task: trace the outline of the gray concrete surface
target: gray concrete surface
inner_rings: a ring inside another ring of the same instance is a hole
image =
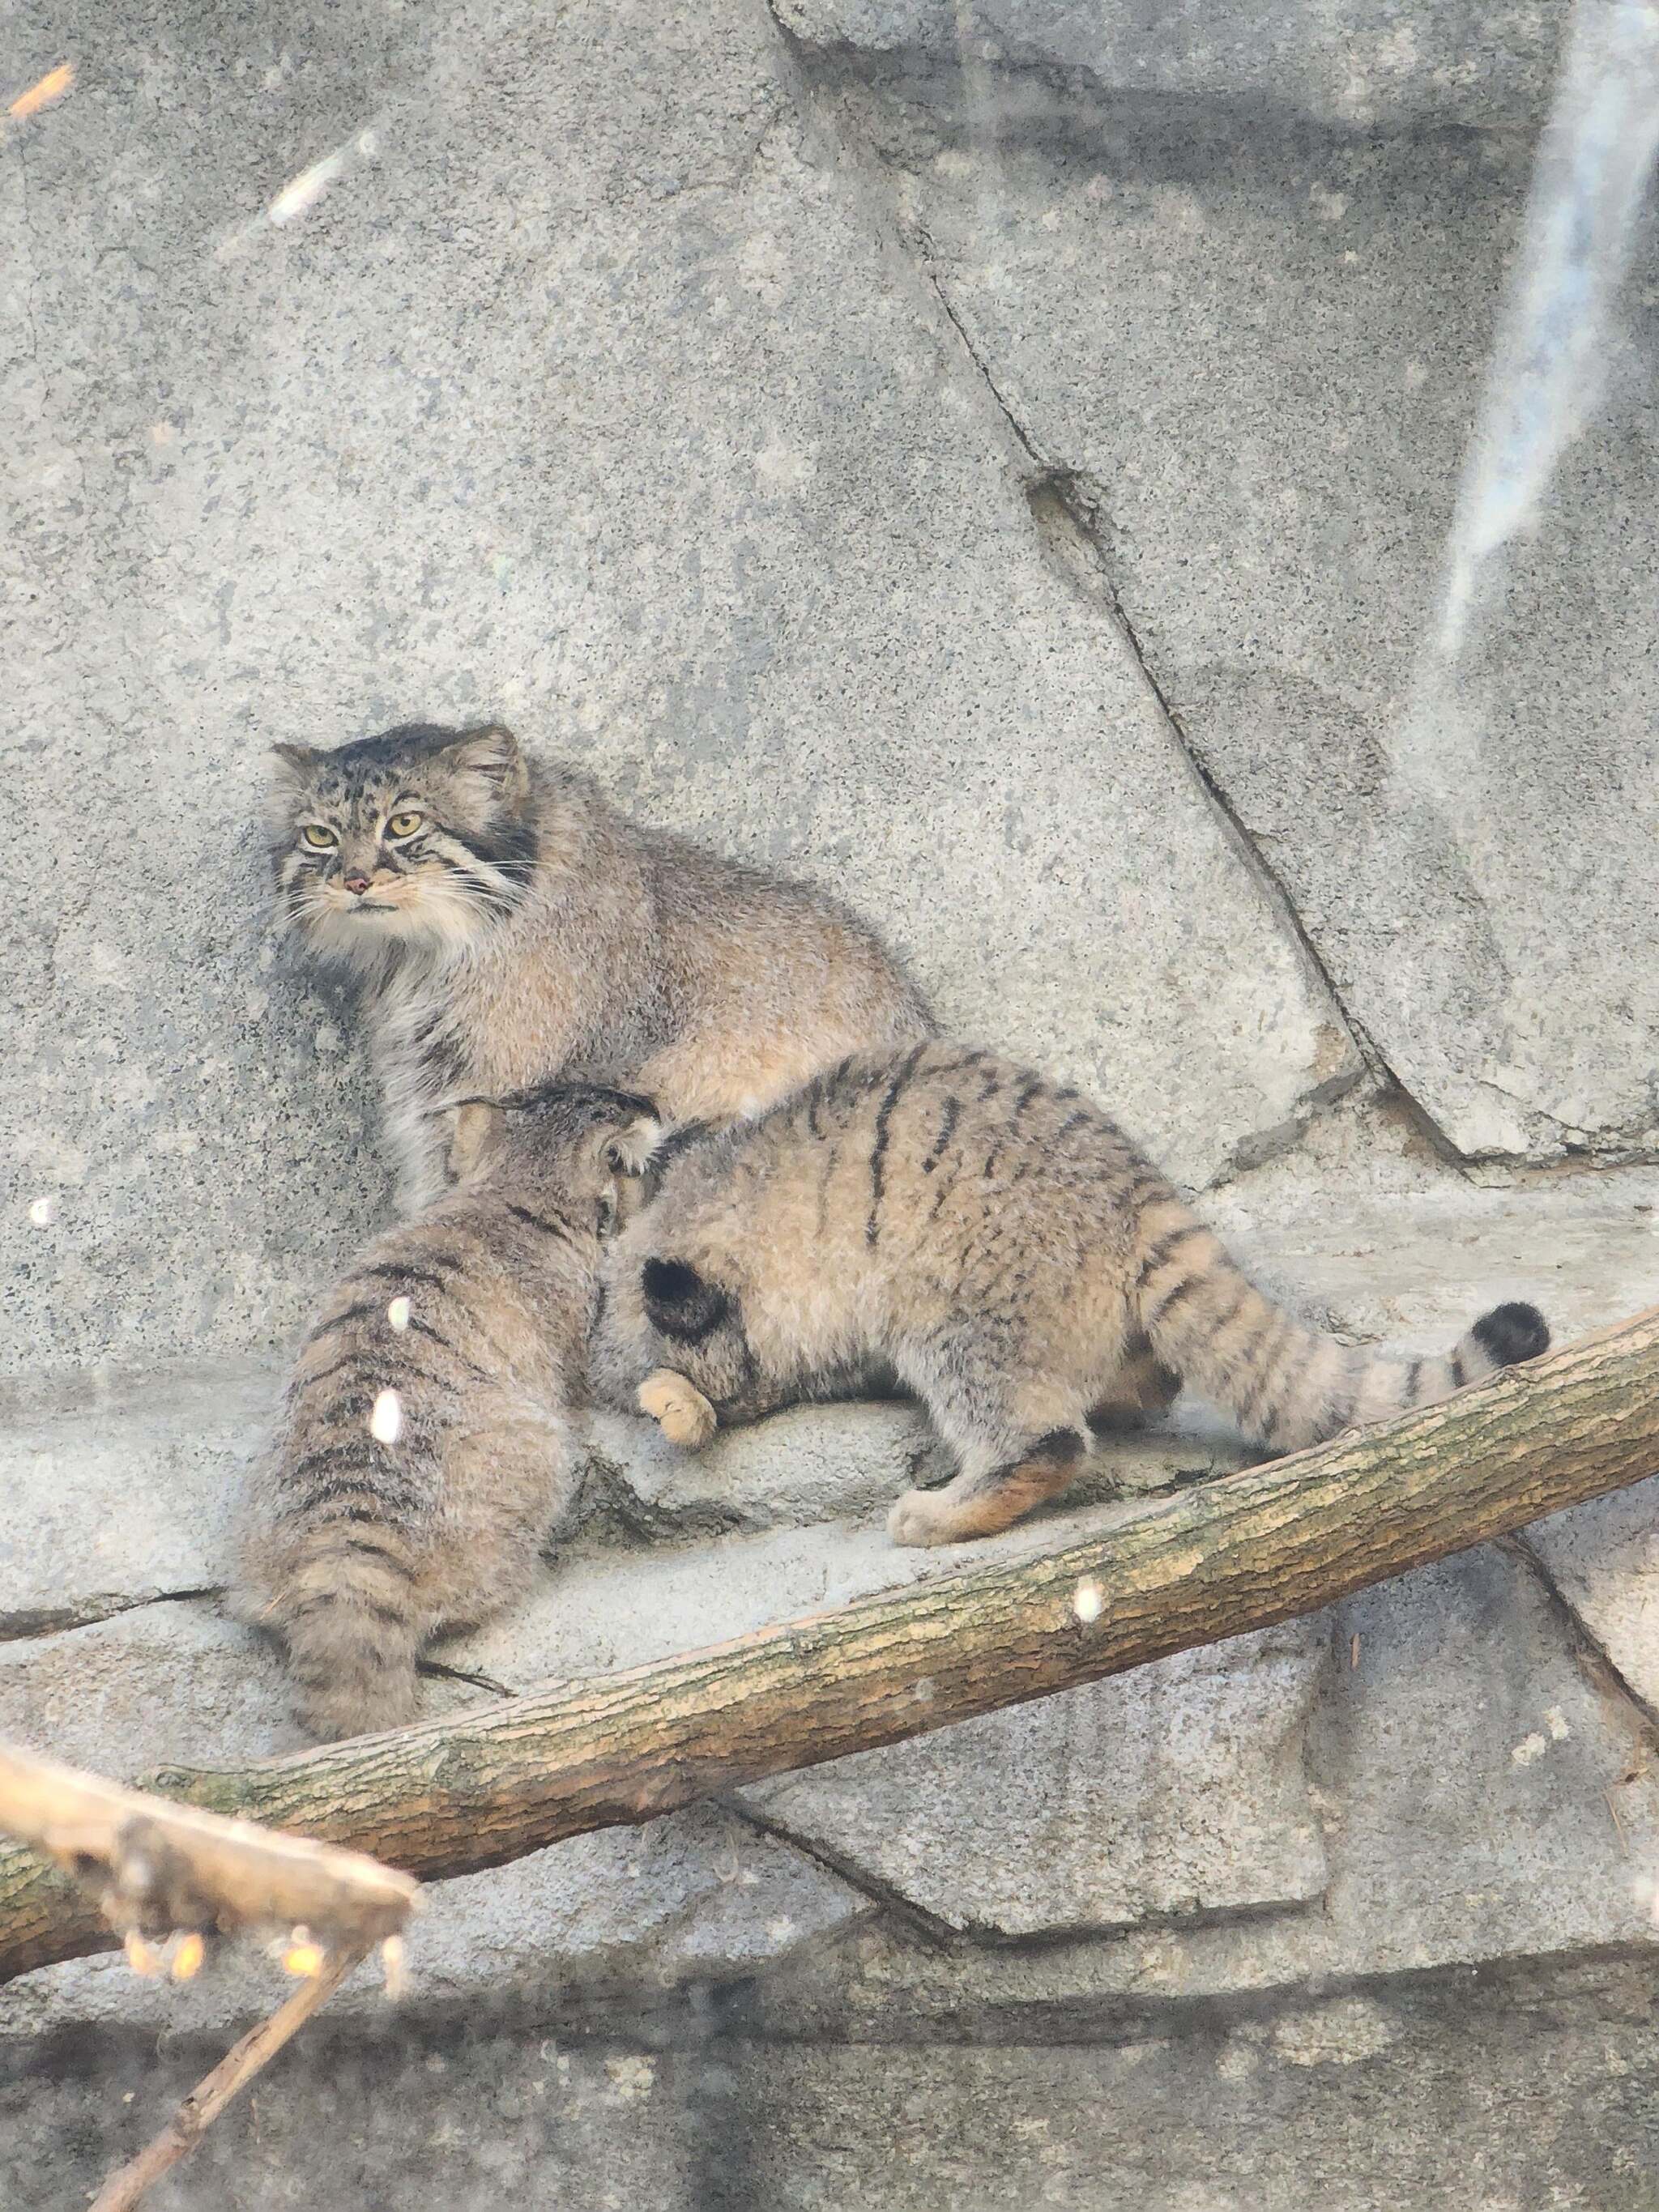
[[[459,2212],[493,2212],[506,2201],[556,2204],[572,2212],[1023,2212],[1037,2206],[1121,2212],[1364,2212],[1455,2205],[1473,2212],[1649,2212],[1658,2143],[1650,2082],[1659,2057],[1648,1978],[1603,1962],[1557,1970],[1533,1980],[1454,1978],[1240,2012],[1217,2006],[1134,2011],[1090,2034],[1057,2017],[1042,2037],[1002,2032],[991,2047],[927,2038],[907,2049],[762,2038],[745,2002],[696,1992],[673,2014],[573,2033],[505,2032],[482,2020],[404,2037],[313,2032],[154,2192],[158,2212],[271,2212],[296,2204],[393,2209],[440,2202]],[[102,2033],[45,2051],[24,2079],[0,2075],[0,2191],[9,2204],[76,2206],[193,2080],[207,2051]],[[46,2172],[62,2179],[61,2194],[39,2194]]]
[[[900,73],[911,87],[960,95],[963,78],[995,85],[995,110],[1036,128],[1067,94],[1245,110],[1255,118],[1285,113],[1328,125],[1389,129],[1536,125],[1544,117],[1565,9],[1545,0],[1512,0],[1483,9],[1476,36],[1462,0],[1339,0],[1242,11],[1226,0],[1186,0],[1176,8],[1141,0],[776,0],[777,17],[807,48],[844,53],[861,69]],[[1034,80],[1022,97],[1020,78]]]

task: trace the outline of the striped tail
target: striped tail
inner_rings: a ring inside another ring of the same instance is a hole
[[[1281,1453],[1299,1449],[1413,1407],[1435,1402],[1548,1349],[1550,1332],[1540,1312],[1528,1303],[1501,1304],[1483,1316],[1446,1355],[1415,1358],[1365,1346],[1350,1347],[1293,1318],[1249,1281],[1214,1236],[1172,1198],[1159,1203],[1133,1292],[1141,1326],[1160,1362],[1234,1418],[1249,1437]]]
[[[382,1527],[373,1536],[337,1522],[300,1532],[276,1585],[279,1593],[258,1616],[284,1639],[296,1715],[311,1734],[325,1741],[402,1726],[416,1717],[416,1656],[430,1625],[416,1598],[410,1572],[396,1553],[396,1537]]]

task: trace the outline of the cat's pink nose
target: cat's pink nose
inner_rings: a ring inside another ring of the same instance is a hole
[[[369,889],[369,878],[360,872],[346,874],[344,879],[345,886],[351,892],[361,896]]]

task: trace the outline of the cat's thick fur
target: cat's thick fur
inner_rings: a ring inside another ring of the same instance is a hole
[[[495,726],[461,732],[416,724],[329,750],[283,745],[266,820],[280,913],[316,956],[358,971],[404,1210],[426,1203],[442,1185],[429,1107],[461,1089],[492,1095],[577,1076],[644,1091],[672,1122],[757,1115],[845,1055],[929,1034],[925,1004],[873,934],[832,899],[627,822],[580,775],[531,763],[510,732]]]
[[[536,1557],[574,1504],[581,1462],[568,1426],[596,1303],[602,1237],[639,1188],[629,1164],[660,1132],[644,1101],[608,1090],[579,1088],[495,1104],[471,1101],[443,1115],[457,1188],[421,1217],[375,1241],[333,1290],[301,1347],[272,1445],[253,1470],[244,1506],[234,1610],[284,1642],[300,1717],[314,1735],[329,1738],[394,1727],[414,1715],[416,1655],[431,1635],[472,1624],[509,1603],[526,1587]]]
[[[690,1445],[789,1401],[840,1393],[864,1372],[890,1370],[922,1400],[961,1471],[941,1490],[911,1490],[895,1504],[889,1526],[900,1543],[934,1544],[999,1531],[1073,1480],[1089,1449],[1089,1432],[1165,1407],[1184,1382],[1226,1410],[1253,1440],[1285,1452],[1450,1393],[1547,1348],[1548,1331],[1534,1307],[1507,1304],[1486,1315],[1447,1356],[1412,1358],[1345,1345],[1296,1321],[1252,1285],[1166,1179],[1085,1098],[983,1053],[922,1042],[908,1052],[853,1058],[751,1126],[664,1148],[659,1191],[611,1247],[591,1370],[597,1395],[650,1413],[674,1440]]]

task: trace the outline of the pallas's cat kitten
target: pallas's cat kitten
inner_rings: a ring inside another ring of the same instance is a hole
[[[929,1545],[999,1531],[1072,1480],[1087,1453],[1090,1431],[1164,1407],[1188,1382],[1267,1447],[1286,1452],[1449,1393],[1547,1348],[1548,1329],[1531,1305],[1505,1304],[1486,1315],[1447,1356],[1413,1358],[1343,1344],[1299,1322],[1252,1285],[1188,1205],[1104,1115],[1077,1095],[981,1052],[921,1042],[907,1053],[853,1058],[752,1125],[702,1139],[681,1130],[647,1173],[660,1188],[611,1244],[590,1368],[596,1395],[652,1413],[672,1439],[696,1447],[721,1423],[749,1421],[784,1403],[844,1391],[863,1374],[890,1371],[921,1399],[961,1471],[940,1490],[911,1490],[894,1507],[889,1528],[900,1543]]]
[[[527,1585],[536,1557],[574,1504],[582,1461],[567,1414],[581,1386],[585,1344],[595,1309],[602,1238],[639,1188],[627,1163],[660,1132],[644,1101],[605,1089],[580,1088],[495,1103],[471,1101],[443,1115],[455,1188],[421,1216],[378,1239],[337,1284],[302,1342],[271,1446],[252,1470],[244,1502],[234,1611],[283,1641],[300,1717],[315,1735],[334,1737],[392,1727],[414,1716],[416,1655],[430,1636],[473,1624],[512,1601]]]
[[[627,822],[578,774],[531,763],[509,731],[495,726],[459,732],[416,724],[325,751],[283,744],[266,818],[281,915],[316,955],[360,972],[403,1207],[418,1206],[442,1186],[429,1107],[463,1089],[493,1096],[568,1075],[626,1085],[650,1095],[669,1121],[752,1116],[848,1053],[929,1034],[924,1003],[872,933],[831,899]]]

